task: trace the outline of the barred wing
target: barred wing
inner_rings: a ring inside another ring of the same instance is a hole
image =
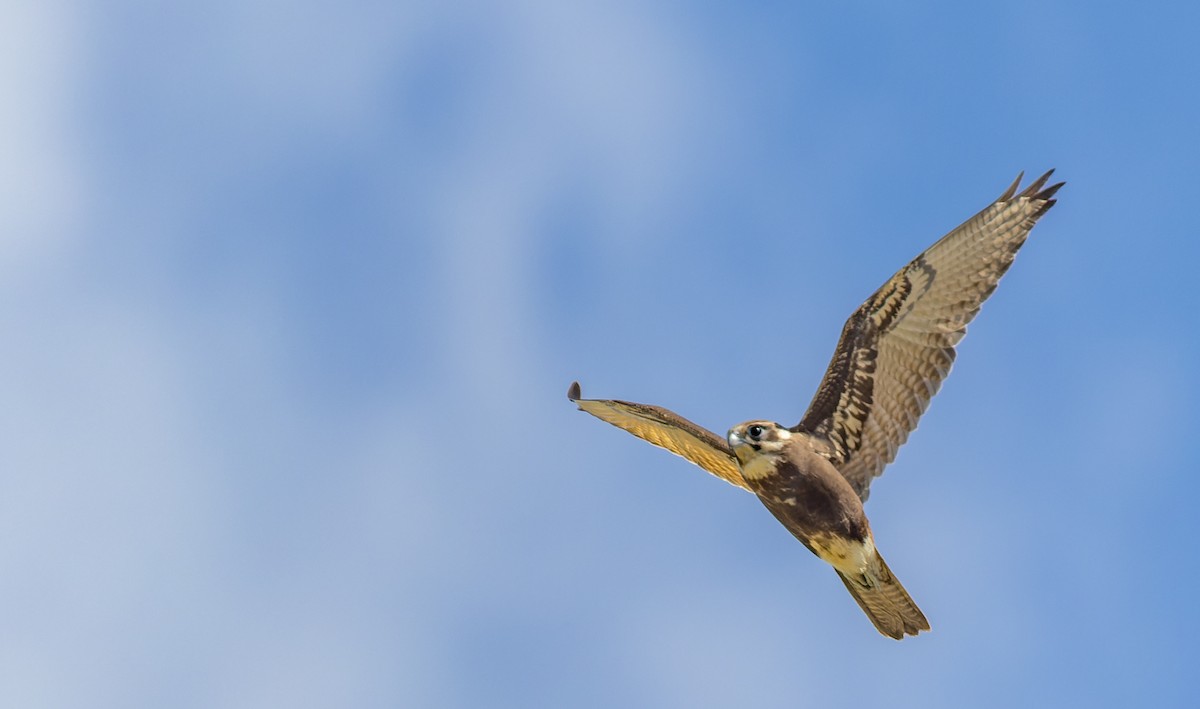
[[[970,322],[1006,272],[1035,223],[1056,201],[1052,198],[1064,182],[1044,188],[1052,169],[1017,195],[1021,175],[997,201],[935,243],[886,282],[848,320],[824,378],[806,414],[793,430],[807,432],[828,439],[831,460],[865,501],[871,481],[891,462],[948,374],[955,357],[955,345],[962,339]]]
[[[651,443],[682,457],[731,484],[749,490],[741,475],[736,458],[725,440],[714,433],[666,409],[655,406],[616,400],[594,400],[582,399],[579,383],[575,381],[568,390],[568,398],[582,410]]]

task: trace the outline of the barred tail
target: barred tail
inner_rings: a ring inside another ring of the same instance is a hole
[[[881,634],[900,640],[906,635],[916,635],[921,631],[930,629],[928,621],[898,580],[894,576],[880,555],[876,552],[875,556],[866,572],[848,577],[838,570],[839,575],[848,590]]]

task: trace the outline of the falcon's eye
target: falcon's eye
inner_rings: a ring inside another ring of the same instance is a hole
[[[747,431],[751,439],[756,440],[760,440],[764,432],[764,428],[760,425],[755,424],[748,427]]]

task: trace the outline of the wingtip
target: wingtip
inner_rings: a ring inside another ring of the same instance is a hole
[[[1054,202],[1053,196],[1067,183],[1064,181],[1060,181],[1046,188],[1034,196],[1035,199],[1044,200],[1050,202]]]
[[[567,397],[572,402],[578,401],[581,397],[581,388],[579,382],[574,380],[568,388]]]
[[[1054,169],[1051,169],[1035,180],[1022,191],[1019,196],[1026,198],[1037,198],[1037,196],[1054,171]]]
[[[1065,185],[1065,181],[1061,181],[1044,188],[1045,184],[1054,173],[1054,169],[1050,169],[1023,192],[1021,196],[1039,204],[1035,213],[1035,218],[1039,218],[1055,205],[1057,201],[1054,197],[1059,190]]]
[[[1011,199],[1015,195],[1024,175],[1024,171],[1021,171],[1013,182],[998,199],[999,202],[1005,202]]]
[[[1054,204],[1053,196],[1061,187],[1065,185],[1065,181],[1061,181],[1048,187],[1044,187],[1056,170],[1052,168],[1031,183],[1018,193],[1024,174],[1023,170],[1016,179],[1001,196],[998,201],[1003,202],[1009,201],[1015,197],[1045,202],[1042,212]]]

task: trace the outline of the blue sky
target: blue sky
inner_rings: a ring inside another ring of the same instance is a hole
[[[51,2],[10,6],[0,56],[0,326],[6,334],[0,382],[0,705],[48,707],[737,706],[1181,706],[1195,704],[1196,475],[1197,247],[1196,175],[1200,160],[1200,10],[1184,4],[1010,3],[999,9],[955,3],[778,4],[241,2],[175,4]],[[563,394],[576,377],[587,394],[663,404],[720,433],[745,418],[798,419],[822,374],[844,318],[896,268],[998,195],[1018,172],[1056,167],[1068,184],[961,346],[955,372],[867,504],[880,547],[930,619],[934,632],[899,644],[877,635],[834,577],[745,493],[575,410]]]

